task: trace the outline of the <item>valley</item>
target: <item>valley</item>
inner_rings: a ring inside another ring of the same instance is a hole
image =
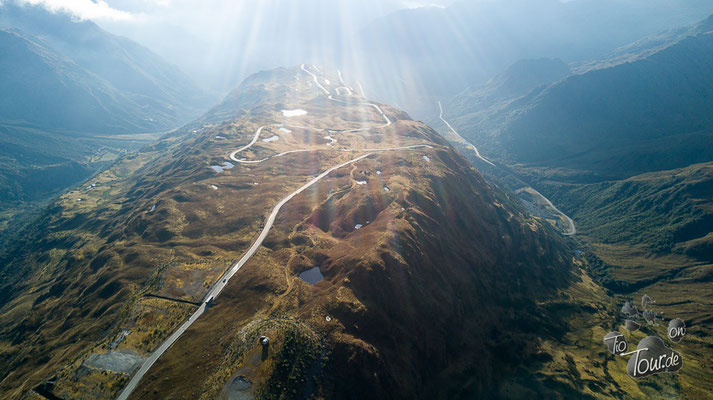
[[[123,155],[136,152],[140,148],[199,115],[212,101],[210,96],[191,83],[189,78],[150,51],[131,41],[109,34],[90,21],[74,21],[70,16],[54,14],[38,7],[5,2],[0,7],[0,91],[7,95],[0,97],[0,139],[4,145],[0,148],[0,241],[11,241],[13,233],[27,223],[55,197],[106,168]]]
[[[400,2],[395,0],[229,2],[0,0],[0,400],[522,399],[713,399],[713,164],[713,5],[707,0],[549,0]]]
[[[575,247],[581,252],[595,281],[604,287],[615,305],[646,294],[658,299],[657,310],[667,318],[683,316],[696,333],[682,349],[685,358],[695,359],[676,375],[676,395],[686,398],[711,398],[712,389],[704,377],[706,366],[711,363],[710,348],[711,322],[709,316],[712,283],[710,246],[711,222],[709,205],[711,197],[708,117],[702,110],[710,107],[708,62],[711,33],[711,17],[697,24],[647,38],[621,49],[611,58],[578,66],[572,65],[571,73],[553,77],[556,61],[530,60],[520,62],[481,87],[468,89],[448,102],[442,133],[492,179],[518,194],[526,208],[556,226],[568,227],[568,214],[576,225]],[[488,168],[480,157],[482,152],[497,168]],[[478,144],[479,153],[473,154],[471,142]],[[632,398],[652,395],[644,391]]]
[[[456,146],[464,148],[461,150],[468,158],[469,150],[472,149],[476,158],[473,162],[479,164],[486,163],[485,169],[503,181],[507,183],[508,187],[520,198],[520,200],[529,212],[549,222],[555,227],[561,229],[566,236],[570,236],[575,235],[577,231],[574,221],[568,216],[553,205],[551,201],[536,190],[528,185],[504,168],[500,168],[489,160],[481,155],[476,146],[466,140],[452,127],[448,121],[443,118],[443,108],[440,102],[438,102],[439,110],[439,119],[445,124],[449,132],[443,135]]]

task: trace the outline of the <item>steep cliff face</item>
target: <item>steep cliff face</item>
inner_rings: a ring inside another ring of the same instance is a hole
[[[541,340],[559,338],[567,327],[561,315],[549,314],[546,303],[575,282],[579,273],[561,237],[526,213],[505,194],[488,183],[434,131],[397,110],[354,95],[348,84],[308,67],[266,72],[249,79],[223,104],[199,121],[122,160],[85,187],[64,195],[14,247],[4,252],[2,319],[2,393],[14,399],[38,385],[63,398],[114,398],[136,369],[116,363],[119,355],[140,365],[218,286],[225,288],[141,379],[131,398],[212,398],[240,393],[261,397],[394,398],[472,396],[511,397],[511,387],[538,387],[543,394],[556,389],[531,373],[542,361]],[[223,275],[257,240],[261,245],[234,275]],[[306,271],[323,279],[311,285],[304,279]],[[268,348],[257,344],[260,336],[271,337]]]

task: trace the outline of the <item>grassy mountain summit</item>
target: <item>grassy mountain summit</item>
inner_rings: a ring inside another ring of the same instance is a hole
[[[63,398],[112,398],[123,388],[138,362],[155,350],[199,305],[216,284],[226,288],[144,376],[131,398],[214,398],[228,391],[245,391],[263,397],[311,395],[329,397],[400,396],[404,398],[438,396],[527,397],[535,390],[548,394],[578,385],[573,375],[550,372],[545,380],[532,373],[545,364],[557,371],[561,359],[548,355],[542,341],[558,342],[567,329],[567,318],[588,309],[570,298],[572,289],[585,291],[588,304],[603,304],[605,297],[578,268],[560,235],[528,215],[502,192],[488,183],[434,131],[390,106],[369,103],[337,80],[309,66],[261,73],[249,79],[217,111],[126,158],[96,177],[97,186],[69,192],[53,204],[22,240],[3,254],[3,269],[0,389],[5,397],[18,398],[35,388]],[[258,250],[229,281],[223,275],[267,226],[271,226]],[[284,203],[273,221],[267,216],[279,201],[310,181],[316,182]],[[323,279],[311,285],[299,276],[317,267]],[[256,338],[264,335],[272,339],[264,356]],[[218,122],[216,115],[226,112],[235,103],[231,116]],[[567,312],[547,312],[568,303]]]

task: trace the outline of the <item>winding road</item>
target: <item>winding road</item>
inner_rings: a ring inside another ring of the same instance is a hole
[[[568,231],[562,233],[566,236],[572,236],[576,234],[576,227],[573,219],[560,210],[547,198],[538,191],[528,185],[528,188],[546,202],[552,209],[563,217],[568,222]],[[477,148],[460,135],[443,116],[443,110],[441,102],[438,101],[439,110],[440,112],[439,117],[444,124],[448,127],[450,131],[466,143],[472,148],[479,159],[496,168],[497,166],[481,155]]]
[[[568,223],[569,227],[569,231],[564,233],[565,236],[572,236],[576,234],[576,227],[573,220],[568,216],[556,207],[548,198],[543,195],[538,191],[531,187],[529,187],[534,193],[538,195],[554,210],[566,219]]]
[[[336,170],[359,161],[378,152],[401,150],[411,150],[421,148],[434,148],[430,145],[422,144],[399,147],[367,149],[340,149],[346,152],[368,152],[364,154],[327,169],[288,195],[275,205],[266,220],[263,228],[258,237],[243,256],[215,283],[206,295],[203,302],[194,313],[155,350],[145,360],[142,365],[116,399],[120,400],[126,400],[136,388],[145,375],[155,363],[206,310],[211,303],[223,290],[231,279],[258,250],[269,233],[281,208],[293,198]],[[229,157],[231,160],[241,163],[257,163],[289,153],[314,150],[295,150],[278,154],[261,160],[251,161],[237,159],[237,154],[253,146],[257,141],[266,124],[257,129],[250,143],[232,152]],[[319,82],[316,75],[306,69],[303,63],[302,69],[313,77],[315,83],[327,95],[329,99],[338,102],[345,102],[334,98],[330,94]],[[391,125],[392,121],[388,118],[378,105],[370,103],[359,103],[375,107],[384,118],[386,123],[376,128],[381,128]]]
[[[482,156],[476,146],[469,142],[465,141],[465,139],[452,127],[448,121],[444,119],[443,114],[443,109],[440,101],[438,101],[438,104],[440,112],[439,117],[452,132],[459,137],[464,141],[469,144],[474,151],[477,157],[481,160],[494,167],[497,167],[491,161]]]

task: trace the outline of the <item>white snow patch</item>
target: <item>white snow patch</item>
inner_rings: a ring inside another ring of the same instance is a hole
[[[391,191],[390,190],[388,187],[384,186],[384,190],[387,192]]]
[[[426,162],[430,162],[431,160],[429,157],[424,155],[423,158]]]
[[[296,109],[294,110],[282,110],[282,112],[283,116],[287,117],[291,117],[302,116],[308,114],[308,112],[304,110],[300,109]]]
[[[361,224],[356,224],[355,226],[355,230],[356,228],[357,230],[363,227],[363,225]]]
[[[214,137],[216,138],[214,139],[225,139],[225,137],[218,135]]]
[[[218,187],[215,185],[210,185],[210,187],[214,190],[218,190]]]
[[[271,142],[276,141],[279,139],[279,136],[275,135],[274,136],[262,140],[263,142],[267,142],[267,143]]]
[[[280,130],[278,131],[285,133],[292,133],[292,131],[284,127],[282,127],[278,129]]]
[[[359,185],[366,185],[367,183],[367,181],[354,181]]]
[[[328,79],[324,79],[324,83],[327,85],[330,85],[330,81]]]
[[[153,205],[149,211],[149,212],[153,212],[156,208],[156,205]]]
[[[350,95],[352,94],[351,89],[347,87],[337,87],[336,90],[337,95],[344,95],[342,94]]]
[[[377,170],[376,173],[377,175],[381,175],[382,172]]]
[[[254,182],[253,185],[256,186],[260,184],[258,182]]]

